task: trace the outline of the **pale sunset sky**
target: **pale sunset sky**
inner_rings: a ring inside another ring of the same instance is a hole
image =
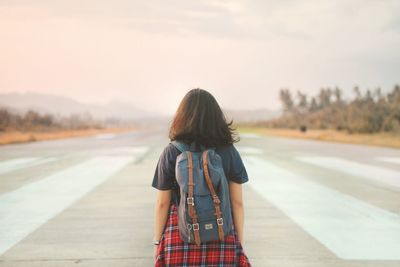
[[[237,109],[266,108],[279,109],[278,90],[284,87],[314,94],[322,87],[340,86],[349,97],[355,85],[360,85],[361,89],[381,87],[384,92],[391,90],[394,85],[400,82],[400,0],[377,0],[373,1],[337,0],[296,1],[288,0],[235,0],[231,1],[213,0],[147,0],[143,1],[123,0],[106,1],[102,0],[34,0],[30,1],[0,0],[0,93],[21,92],[34,92],[66,96],[87,103],[105,103],[112,100],[128,102],[140,108],[170,114],[174,112],[183,96],[190,88],[199,87],[210,91],[223,107]]]

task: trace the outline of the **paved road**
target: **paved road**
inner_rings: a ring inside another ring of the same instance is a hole
[[[0,147],[0,266],[152,266],[152,246],[153,204],[155,192],[150,185],[155,166],[161,151],[168,142],[166,126],[136,132],[5,146]],[[400,266],[400,150],[314,141],[261,136],[252,134],[242,134],[240,142],[235,145],[241,153],[251,181],[244,186],[246,213],[244,248],[255,266]]]

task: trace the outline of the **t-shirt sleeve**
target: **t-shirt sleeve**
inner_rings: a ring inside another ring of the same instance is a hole
[[[173,164],[174,160],[173,158],[174,156],[172,152],[171,147],[170,145],[169,145],[165,147],[160,156],[157,164],[155,170],[152,183],[152,187],[156,188],[160,190],[168,190],[173,188],[174,186],[175,172],[175,165]]]
[[[245,167],[241,157],[238,151],[235,147],[236,146],[232,145],[231,155],[231,159],[229,175],[229,179],[237,183],[244,183],[248,181],[248,175]]]

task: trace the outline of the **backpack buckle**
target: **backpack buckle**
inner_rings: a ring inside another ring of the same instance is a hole
[[[217,221],[217,225],[223,225],[223,218],[218,218]]]
[[[192,197],[187,197],[187,204],[194,206],[194,198]]]
[[[193,223],[193,229],[194,231],[198,231],[199,229],[199,223],[195,223],[194,225]]]
[[[213,198],[213,202],[216,204],[220,204],[221,202],[218,196],[217,195],[213,195],[212,198]]]

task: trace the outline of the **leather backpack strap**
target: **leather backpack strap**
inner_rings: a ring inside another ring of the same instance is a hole
[[[214,205],[215,209],[215,213],[217,220],[219,239],[224,242],[224,237],[223,222],[222,213],[220,208],[220,204],[221,202],[215,190],[210,177],[208,169],[208,165],[207,158],[208,152],[207,150],[202,153],[203,168],[207,185],[212,195]]]
[[[188,206],[188,213],[192,220],[192,228],[194,233],[195,243],[200,246],[201,241],[200,237],[199,228],[198,218],[194,204],[194,200],[193,193],[194,189],[193,174],[193,165],[192,154],[189,150],[187,153],[188,157],[188,171],[189,175],[188,188],[188,196],[187,200]]]

